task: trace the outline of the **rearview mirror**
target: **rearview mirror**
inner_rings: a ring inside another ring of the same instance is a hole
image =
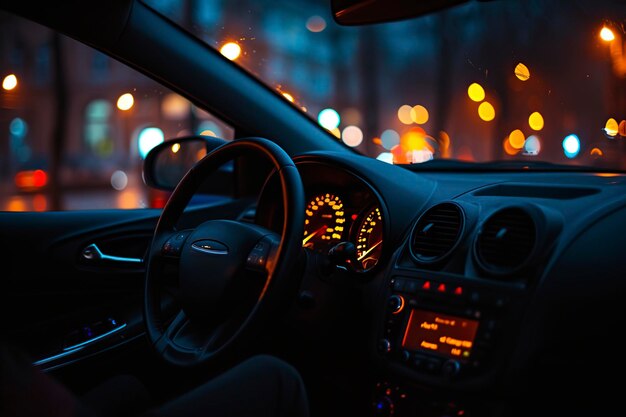
[[[400,20],[427,14],[434,11],[467,2],[469,0],[331,0],[331,6],[334,19],[339,25],[351,26]]]
[[[188,171],[194,165],[208,153],[227,142],[225,140],[212,137],[200,136],[188,136],[165,141],[152,149],[147,155],[144,162],[143,171],[144,182],[149,186],[155,188],[169,191],[173,190]]]

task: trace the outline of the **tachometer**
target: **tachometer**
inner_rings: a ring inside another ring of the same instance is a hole
[[[379,207],[374,207],[365,213],[365,216],[361,217],[361,221],[358,225],[356,236],[356,244],[357,258],[360,262],[363,270],[368,270],[375,266],[380,258],[382,252],[383,234],[383,224],[381,211]]]
[[[343,204],[339,197],[329,193],[316,196],[310,201],[306,207],[303,246],[312,249],[320,249],[318,243],[325,243],[327,247],[329,243],[340,242],[342,238],[346,220]]]

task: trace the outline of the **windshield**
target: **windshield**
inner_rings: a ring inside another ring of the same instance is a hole
[[[177,22],[280,93],[343,142],[366,155],[395,163],[415,163],[444,158],[481,162],[497,160],[539,161],[617,169],[624,169],[624,138],[626,134],[626,53],[623,42],[624,5],[611,1],[506,1],[472,2],[427,16],[399,22],[346,28],[334,23],[328,1],[210,0],[147,0],[148,5]]]

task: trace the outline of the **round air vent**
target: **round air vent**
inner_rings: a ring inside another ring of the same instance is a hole
[[[413,258],[418,262],[427,264],[437,262],[449,255],[456,246],[462,233],[464,222],[464,215],[461,207],[454,203],[443,203],[434,206],[427,210],[417,221],[411,233],[410,246],[410,251]]]
[[[476,257],[480,265],[489,272],[502,274],[511,273],[524,266],[530,257],[536,242],[536,226],[533,217],[526,211],[520,208],[506,208],[495,213],[488,218],[482,226],[477,237],[475,248]]]

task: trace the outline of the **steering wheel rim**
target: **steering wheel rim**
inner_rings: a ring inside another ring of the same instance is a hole
[[[299,172],[286,152],[273,142],[262,138],[243,138],[225,144],[212,151],[194,166],[183,178],[172,193],[159,218],[146,260],[143,313],[147,337],[159,356],[170,364],[183,367],[217,364],[222,365],[245,351],[246,344],[259,328],[271,307],[285,295],[285,289],[289,287],[289,272],[293,269],[301,249],[304,219],[304,192]],[[186,235],[177,230],[176,226],[189,202],[207,176],[225,163],[250,152],[265,158],[274,166],[273,175],[278,177],[282,193],[283,225],[280,236],[262,227],[229,220],[207,221]],[[229,334],[216,341],[217,329],[202,329],[212,334],[190,338],[197,346],[183,346],[175,339],[184,327],[193,328],[187,332],[200,333],[200,327],[212,325],[213,315],[219,316],[197,298],[204,295],[210,298],[233,292],[237,285],[251,285],[240,276],[253,275],[250,269],[256,274],[262,273],[265,277],[258,297],[245,317],[236,324],[230,324]],[[182,296],[181,309],[172,322],[167,323],[161,310],[162,274],[161,269],[169,256],[164,246],[173,238],[185,235],[179,255],[179,289],[188,296]],[[233,276],[204,278],[197,276],[199,267],[185,268],[184,262],[189,259],[225,272]],[[208,236],[203,240],[197,238],[217,233],[225,243],[225,256],[215,256],[215,252],[203,250],[198,242],[221,242]],[[265,258],[261,269],[255,263],[254,250],[264,244]],[[242,256],[251,244],[253,249],[242,262]]]

